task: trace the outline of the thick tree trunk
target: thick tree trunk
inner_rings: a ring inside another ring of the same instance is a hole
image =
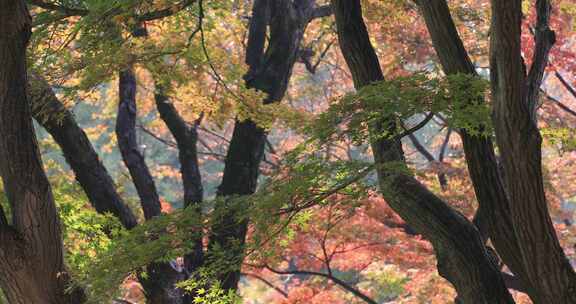
[[[439,273],[453,284],[457,291],[460,300],[464,303],[513,303],[513,299],[507,290],[495,263],[490,259],[478,232],[470,222],[429,191],[407,172],[400,139],[380,140],[371,143],[378,173],[380,187],[384,197],[392,208],[412,227],[432,243],[437,256]],[[332,4],[336,19],[340,45],[353,77],[356,88],[360,88],[374,81],[383,81],[383,77],[378,59],[370,42],[367,30],[363,22],[360,0],[333,0]],[[388,129],[396,129],[392,122],[372,126],[372,132],[381,133]],[[387,165],[394,165],[392,169]]]
[[[278,102],[283,98],[297,58],[300,45],[306,26],[314,15],[315,0],[296,1],[282,0],[255,0],[253,7],[253,13],[250,24],[248,44],[246,51],[246,61],[250,68],[245,76],[246,86],[266,93],[267,97],[264,103]],[[259,172],[259,167],[264,155],[266,132],[251,120],[235,121],[235,126],[225,162],[225,168],[222,182],[218,189],[218,195],[224,197],[236,195],[249,195],[255,193]],[[216,208],[215,213],[218,217],[213,225],[209,248],[222,248],[226,249],[232,270],[222,274],[219,278],[224,289],[236,289],[239,281],[241,263],[243,259],[244,245],[248,222],[242,215],[243,208],[239,206],[232,206],[228,203],[221,203]],[[265,49],[267,26],[269,26],[270,39]]]
[[[255,193],[259,171],[259,164],[263,158],[266,135],[264,130],[248,119],[247,121],[236,121],[233,135],[226,159],[223,181],[218,189],[218,196],[249,195]],[[236,289],[240,278],[240,269],[243,258],[245,238],[249,221],[243,215],[245,209],[237,203],[231,204],[225,200],[216,206],[214,224],[210,241],[209,250],[214,250],[215,246],[224,250],[226,261],[218,261],[218,263],[226,263],[230,269],[220,274],[219,279],[223,289]]]
[[[576,303],[576,276],[559,243],[549,213],[543,184],[541,150],[542,139],[537,126],[536,106],[543,73],[548,61],[548,53],[554,42],[554,33],[549,29],[550,3],[546,0],[536,0],[538,15],[536,27],[536,47],[530,73],[526,75],[526,68],[523,61],[521,45],[522,0],[508,0],[506,1],[492,1],[491,56],[490,60],[491,70],[492,93],[494,98],[494,113],[493,117],[497,141],[502,159],[506,184],[511,203],[510,207],[511,217],[521,256],[521,261],[532,290],[530,294],[535,303]]]
[[[476,217],[480,223],[480,231],[486,230],[487,234],[485,237],[490,237],[499,254],[508,267],[521,279],[525,287],[530,290],[528,281],[524,272],[518,243],[511,220],[510,205],[495,156],[492,140],[488,137],[471,135],[465,130],[460,130],[469,171],[479,205]],[[460,38],[451,16],[448,5],[445,0],[432,0],[428,1],[418,1],[434,46],[444,71],[447,75],[459,73],[477,75],[476,71]]]
[[[11,304],[27,304],[31,303],[52,304],[83,303],[84,297],[79,289],[67,295],[66,290],[69,279],[64,265],[60,223],[50,186],[44,172],[32,124],[31,114],[26,94],[26,48],[30,34],[30,17],[24,1],[14,0],[2,0],[0,4],[0,172],[12,211],[12,222],[8,223],[4,215],[0,221],[0,285]]]
[[[111,213],[116,216],[127,229],[131,229],[137,225],[136,217],[118,194],[114,183],[108,172],[102,163],[84,131],[78,125],[73,115],[58,99],[47,82],[38,75],[29,74],[29,89],[28,94],[34,118],[48,131],[60,147],[67,162],[73,170],[77,180],[84,191],[93,207],[100,213]]]

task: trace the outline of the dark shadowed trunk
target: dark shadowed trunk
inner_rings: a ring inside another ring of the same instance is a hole
[[[522,57],[521,42],[522,0],[508,0],[506,1],[492,1],[492,17],[490,59],[492,91],[494,102],[493,118],[497,141],[503,164],[505,182],[510,199],[510,211],[515,234],[517,238],[521,261],[531,288],[530,295],[535,303],[576,303],[576,276],[559,243],[549,214],[543,181],[541,151],[542,140],[537,125],[536,108],[544,70],[548,62],[548,54],[555,41],[555,33],[549,29],[549,21],[551,9],[549,0],[536,0],[536,7],[538,15],[535,30],[535,49],[531,67],[528,74]]]
[[[120,72],[119,77],[119,93],[120,97],[116,125],[116,133],[118,144],[124,163],[128,169],[141,201],[141,205],[146,219],[150,219],[161,214],[161,206],[155,184],[146,164],[143,156],[140,152],[137,141],[136,126],[137,109],[136,100],[137,83],[132,66]]]
[[[407,172],[401,143],[399,139],[373,141],[372,147],[377,169],[381,191],[387,202],[407,223],[432,243],[437,256],[439,273],[453,284],[457,291],[460,301],[464,303],[513,303],[513,299],[506,288],[495,262],[491,260],[474,225],[423,186]],[[357,89],[376,81],[383,81],[383,77],[378,59],[370,42],[368,34],[362,18],[360,0],[333,0],[332,4],[336,19],[341,49],[351,71]],[[381,133],[391,129],[394,133],[395,127],[392,122],[383,122],[372,127],[372,132]]]
[[[246,62],[249,66],[249,71],[244,77],[247,88],[253,88],[267,94],[266,103],[278,102],[284,97],[294,64],[297,58],[300,45],[306,26],[314,16],[315,0],[292,1],[288,0],[255,0],[253,7],[253,12],[250,24],[248,43],[246,51]],[[225,168],[222,182],[218,189],[218,195],[222,197],[253,194],[256,190],[260,163],[263,158],[267,133],[251,120],[235,121],[235,126],[225,162]],[[217,218],[213,227],[210,248],[225,248],[226,256],[230,262],[231,271],[226,271],[219,277],[224,289],[236,289],[238,284],[248,222],[242,213],[243,208],[224,202],[217,206],[215,212]],[[269,39],[267,47],[265,47],[267,28],[269,29]]]
[[[197,128],[198,122],[192,125],[188,124],[180,115],[174,105],[170,102],[162,89],[156,81],[156,88],[155,99],[157,108],[161,118],[168,127],[177,144],[180,164],[180,171],[182,179],[184,192],[184,204],[185,208],[194,208],[200,218],[202,215],[202,207],[203,193],[202,180],[198,163],[197,144],[198,137]],[[185,267],[188,274],[194,273],[203,263],[204,254],[202,236],[202,227],[191,227],[198,230],[197,237],[191,241],[195,243],[194,250],[185,256]]]
[[[120,97],[116,128],[118,143],[124,162],[129,171],[138,193],[145,218],[150,219],[161,214],[161,206],[155,184],[143,157],[139,150],[136,138],[136,116],[137,112],[136,99],[136,92],[137,86],[136,79],[132,66],[120,72],[119,79],[119,93]],[[147,266],[147,276],[138,276],[146,295],[147,303],[152,304],[182,304],[183,294],[182,290],[174,288],[174,284],[186,278],[184,272],[178,272],[168,263],[155,262]]]
[[[30,17],[24,1],[14,0],[2,0],[0,4],[0,172],[4,183],[4,187],[12,212],[12,220],[10,224],[2,211],[0,217],[0,284],[10,304],[57,304],[82,303],[84,299],[81,290],[74,290],[69,294],[65,293],[69,278],[64,265],[60,223],[50,186],[43,169],[32,123],[31,113],[26,94],[26,48],[30,34]]]
[[[137,225],[136,217],[118,194],[114,183],[108,172],[100,160],[85,132],[78,126],[73,114],[60,102],[47,82],[38,75],[29,74],[29,89],[28,94],[34,118],[48,131],[60,147],[67,162],[73,170],[77,180],[84,191],[93,207],[100,213],[110,213],[116,216],[127,229],[131,229]]]

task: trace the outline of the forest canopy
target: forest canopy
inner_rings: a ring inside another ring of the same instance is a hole
[[[145,0],[0,0],[0,297],[0,304],[72,304],[95,303],[131,304],[334,303],[576,303],[576,227],[574,220],[576,197],[576,3],[572,0]]]

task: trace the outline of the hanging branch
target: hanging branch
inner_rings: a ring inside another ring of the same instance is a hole
[[[576,98],[576,89],[573,88],[569,83],[559,72],[555,72],[555,74],[556,78],[560,80],[560,81],[566,89],[570,92],[572,96]]]
[[[261,276],[258,275],[253,273],[241,273],[241,275],[254,278],[260,281],[282,295],[284,298],[288,298],[288,294],[280,288],[276,286],[266,279]]]
[[[267,265],[262,266],[272,272],[281,275],[309,275],[323,277],[329,280],[338,285],[338,286],[351,293],[365,302],[371,304],[379,304],[367,295],[362,292],[341,279],[339,279],[332,275],[320,272],[296,270],[292,271],[286,270],[278,270],[271,267]]]

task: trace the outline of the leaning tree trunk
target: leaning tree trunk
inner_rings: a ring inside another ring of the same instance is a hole
[[[116,128],[118,143],[124,162],[129,171],[139,196],[146,220],[161,215],[161,205],[154,181],[142,155],[139,150],[136,138],[136,116],[137,112],[136,99],[136,92],[137,86],[136,79],[132,66],[120,72],[119,79],[119,93],[120,97]],[[181,304],[183,299],[183,291],[174,287],[175,283],[186,279],[185,274],[177,271],[168,263],[155,262],[147,265],[147,277],[139,276],[139,280],[144,289],[148,304]]]
[[[249,71],[244,77],[247,87],[267,93],[265,104],[279,101],[284,97],[306,27],[314,16],[315,0],[294,1],[286,0],[255,0],[253,6],[253,13],[250,24],[248,43],[246,51],[246,62],[249,66]],[[267,132],[251,120],[236,121],[233,134],[225,161],[225,168],[222,182],[218,189],[218,196],[224,197],[250,195],[256,191],[260,163],[263,159]],[[242,214],[244,208],[226,201],[216,206],[214,223],[210,240],[209,251],[219,247],[225,249],[228,270],[219,275],[219,279],[224,289],[236,289],[240,278],[240,270],[244,253],[244,244],[247,231],[248,221]],[[268,25],[270,38],[266,47],[266,35]]]
[[[492,17],[490,59],[492,93],[494,100],[494,108],[493,119],[497,141],[503,164],[505,181],[510,199],[510,210],[512,222],[520,251],[521,262],[532,290],[530,294],[535,303],[576,303],[576,275],[560,245],[550,217],[543,183],[541,149],[542,139],[538,129],[536,113],[540,88],[550,49],[555,41],[555,34],[549,27],[551,9],[549,0],[536,0],[537,22],[535,29],[535,48],[531,67],[527,76],[521,46],[522,0],[510,0],[504,1],[492,0]]]
[[[407,173],[400,139],[379,139],[371,144],[377,168],[380,187],[384,197],[391,207],[413,228],[420,233],[433,244],[438,262],[439,273],[453,284],[461,302],[466,303],[514,303],[494,262],[490,259],[479,234],[473,224],[424,187],[412,176]],[[368,33],[363,21],[360,0],[332,0],[333,10],[336,17],[340,47],[352,74],[355,86],[358,89],[373,82],[384,80],[378,59],[369,39]],[[371,131],[380,134],[390,130],[394,135],[395,127],[392,119],[373,126]],[[405,168],[399,169],[387,169],[386,164],[395,164]]]
[[[202,223],[202,209],[203,191],[202,180],[198,160],[197,146],[198,136],[197,129],[199,121],[190,126],[180,115],[174,105],[170,103],[165,91],[157,80],[156,87],[155,100],[157,108],[161,118],[166,124],[174,138],[177,144],[180,166],[180,170],[184,192],[184,208],[193,208],[195,213],[198,218],[198,223]],[[187,253],[184,258],[184,266],[186,270],[186,276],[195,276],[198,269],[204,262],[204,251],[202,226],[189,228],[194,230],[193,239],[186,241],[191,241],[194,245],[191,252]],[[189,292],[183,295],[183,303],[192,303],[194,296],[194,292]]]
[[[531,291],[530,284],[523,269],[519,246],[512,224],[510,209],[510,205],[495,156],[493,143],[490,137],[479,135],[471,135],[465,130],[460,130],[469,171],[479,205],[475,219],[477,225],[484,239],[489,237],[505,263],[522,282],[524,289]],[[477,75],[476,70],[460,38],[450,13],[446,0],[431,0],[427,1],[417,1],[423,15],[435,49],[444,71],[448,75],[460,73],[464,74]]]
[[[84,297],[80,290],[74,289],[70,294],[66,290],[69,279],[64,265],[60,223],[49,183],[44,172],[34,132],[30,110],[26,94],[27,75],[26,66],[26,48],[30,34],[31,21],[25,2],[17,0],[1,0],[0,5],[0,171],[12,213],[11,224],[6,218],[4,212],[0,212],[0,284],[10,304],[54,304],[83,303]]]
[[[140,152],[137,141],[136,124],[137,111],[136,98],[136,93],[137,87],[136,78],[132,67],[129,67],[119,73],[119,93],[120,97],[116,125],[116,133],[118,144],[124,163],[128,169],[140,199],[145,219],[150,219],[161,214],[161,205],[154,181],[146,164],[143,156]]]
[[[34,118],[48,131],[62,150],[64,156],[74,173],[78,182],[86,194],[93,207],[100,213],[110,213],[116,216],[126,229],[131,229],[137,225],[136,217],[118,194],[114,183],[108,172],[100,160],[85,132],[79,127],[73,115],[58,99],[50,86],[44,79],[37,75],[29,74],[29,89],[28,94]]]

